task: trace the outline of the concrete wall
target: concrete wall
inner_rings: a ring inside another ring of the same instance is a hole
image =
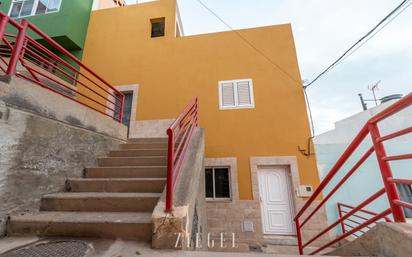
[[[105,156],[110,149],[114,149],[122,141],[93,131],[69,125],[69,124],[28,112],[0,101],[0,236],[5,234],[5,224],[8,215],[39,210],[39,202],[42,195],[63,190],[66,179],[70,177],[81,177],[85,167],[94,165],[96,158]]]
[[[0,82],[0,100],[10,105],[39,115],[45,117],[57,120],[68,124],[74,126],[87,129],[111,137],[117,138],[124,141],[127,137],[127,128],[121,124],[109,117],[99,113],[80,104],[30,82],[24,79],[16,77],[12,77],[10,83],[6,83]]]
[[[190,249],[197,250],[206,249],[207,241],[207,233],[208,231],[207,224],[205,194],[205,176],[203,163],[204,159],[204,131],[198,128],[194,133],[190,144],[187,151],[187,155],[176,184],[175,189],[173,203],[173,213],[165,213],[165,199],[166,195],[164,191],[152,215],[153,221],[153,228],[152,247],[159,249],[175,249],[175,245],[178,238],[178,234],[185,235],[183,247],[180,242],[177,248]],[[196,249],[196,238],[197,234],[201,243],[201,247]],[[188,240],[190,243],[189,247],[187,244]]]
[[[301,183],[316,186],[319,181],[314,157],[307,158],[298,151],[298,146],[305,148],[310,134],[309,126],[291,26],[287,24],[250,29],[240,30],[240,33],[284,69],[290,76],[280,71],[232,32],[226,32],[184,37],[176,37],[176,0],[162,0],[158,1],[96,11],[92,12],[83,61],[113,84],[118,85],[139,84],[139,95],[136,116],[131,119],[145,120],[172,119],[178,115],[194,96],[199,96],[200,126],[206,130],[206,158],[236,157],[238,162],[238,179],[240,200],[253,200],[250,161],[250,156],[297,156],[300,173]],[[253,78],[255,109],[219,110],[218,82],[225,80]],[[165,37],[151,38],[151,26],[150,19],[165,17],[166,24]]]
[[[314,141],[319,174],[323,179],[362,127],[370,118],[383,110],[394,102],[389,102],[358,114],[336,123],[335,129],[315,137]],[[372,195],[383,187],[382,179],[375,156],[373,154],[348,181],[327,204],[327,209],[328,223],[332,223],[338,219],[337,202],[340,202],[355,206]],[[409,108],[382,122],[379,125],[382,135],[386,135],[405,128],[412,126],[412,108]],[[337,183],[371,146],[371,141],[369,137],[353,155],[342,169],[332,181],[330,185],[323,191],[326,195]],[[407,135],[400,138],[385,143],[388,155],[395,155],[411,153],[412,135]],[[412,174],[410,171],[412,161],[403,161],[391,162],[391,166],[395,177],[407,179],[412,179]],[[376,201],[369,205],[366,209],[377,212],[381,212],[389,207],[386,197],[381,197]]]
[[[332,256],[373,256],[396,257],[410,257],[412,252],[412,224],[394,223],[379,223],[376,227],[371,230],[361,238],[348,243],[338,249],[326,254]]]

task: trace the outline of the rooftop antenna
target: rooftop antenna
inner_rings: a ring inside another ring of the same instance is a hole
[[[375,105],[378,106],[378,100],[376,96],[376,90],[377,92],[379,90],[379,86],[381,82],[381,80],[380,80],[376,83],[368,86],[368,90],[372,91],[374,98]]]

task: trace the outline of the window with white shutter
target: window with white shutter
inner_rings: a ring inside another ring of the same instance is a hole
[[[223,81],[219,82],[219,95],[220,109],[235,109],[250,108],[254,108],[253,84],[251,79],[245,79],[243,80],[239,80]]]

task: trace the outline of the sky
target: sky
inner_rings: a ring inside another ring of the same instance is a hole
[[[401,2],[401,0],[203,0],[201,1],[216,13],[233,28],[239,29],[287,23],[291,23],[297,50],[299,65],[303,80],[309,81],[339,57],[347,49],[373,27]],[[334,123],[362,111],[358,93],[362,93],[366,99],[372,99],[372,93],[368,90],[368,86],[381,81],[377,94],[378,98],[392,94],[406,94],[412,91],[412,5],[401,14],[360,49],[311,87],[307,90],[312,109],[315,126],[315,133],[320,134],[334,128]],[[226,26],[203,7],[195,0],[178,0],[185,34],[190,35],[230,30]],[[373,107],[374,103],[370,102],[368,107]]]

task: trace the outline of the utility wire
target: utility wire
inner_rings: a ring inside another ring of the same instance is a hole
[[[240,32],[236,30],[231,26],[215,12],[200,0],[196,1],[201,5],[214,16],[219,20],[233,32],[241,39],[246,43],[269,62],[282,73],[295,82],[299,84],[298,85],[302,86],[302,82],[297,80],[289,73],[283,69],[280,65],[275,62],[269,57],[261,50],[257,47],[249,40],[243,36]]]
[[[354,44],[347,50],[334,62],[329,66],[322,72],[317,76],[311,82],[303,87],[307,88],[312,85],[322,77],[328,73],[331,69],[335,68],[338,64],[356,51],[379,32],[397,17],[410,6],[410,4],[405,7],[401,12],[396,15],[393,19],[389,20],[389,19],[407,4],[411,0],[404,0],[393,10],[383,19],[371,30],[362,37]],[[380,28],[382,24],[383,24],[388,20],[390,21],[386,24],[381,28]],[[360,44],[361,44],[357,49],[356,47]],[[363,42],[366,38],[367,39],[367,41]],[[375,34],[373,33],[377,30],[378,30]],[[370,37],[368,40],[367,38],[369,37]]]
[[[412,1],[411,3],[407,4],[403,9],[384,25],[372,35],[360,45],[350,53],[341,60],[337,65],[344,61],[345,60],[353,54],[373,38],[382,30],[385,28],[394,20],[405,11],[406,11],[406,9],[412,5]]]

